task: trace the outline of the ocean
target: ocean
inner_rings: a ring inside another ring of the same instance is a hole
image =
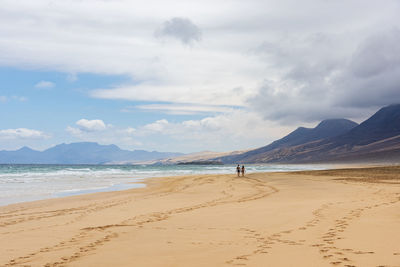
[[[89,193],[121,190],[133,188],[144,187],[144,184],[139,182],[147,178],[154,177],[175,176],[195,174],[230,174],[235,175],[235,165],[177,165],[159,166],[137,165],[19,165],[8,164],[4,165],[0,165],[0,206],[16,203],[30,201]],[[325,169],[325,166],[313,165],[267,165],[253,164],[245,166],[247,173],[260,172],[288,171],[305,170]]]

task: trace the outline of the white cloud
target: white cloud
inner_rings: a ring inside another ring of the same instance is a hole
[[[132,127],[129,127],[123,131],[129,135],[131,135],[135,133],[136,131],[136,129]]]
[[[163,120],[158,120],[153,123],[148,124],[142,127],[142,132],[143,130],[146,132],[162,132],[169,126],[169,122],[165,119],[161,119]]]
[[[50,135],[45,133],[41,131],[31,129],[23,128],[19,128],[15,129],[8,129],[0,130],[0,138],[3,139],[45,139],[50,138]]]
[[[243,149],[265,145],[291,131],[292,127],[282,127],[272,122],[265,121],[262,117],[255,113],[239,110],[234,110],[232,112],[198,120],[188,120],[180,122],[170,122],[165,119],[160,120],[138,127],[133,135],[143,143],[151,144],[156,149],[162,149],[166,151],[176,150],[186,152],[205,150],[212,148],[215,150],[224,151],[235,149]]]
[[[78,128],[73,127],[69,126],[67,126],[66,131],[72,135],[75,136],[80,136],[82,134],[82,130],[81,130]]]
[[[76,124],[79,128],[80,130],[85,131],[91,132],[94,131],[102,131],[106,129],[107,127],[103,121],[101,120],[93,120],[81,119],[76,122]]]
[[[214,75],[208,77],[209,83],[201,82],[195,82],[189,86],[190,81],[184,81],[185,77],[178,83],[184,83],[173,85],[174,81],[169,81],[153,83],[154,82],[142,83],[131,86],[122,86],[109,89],[99,89],[91,91],[90,94],[92,97],[106,99],[115,99],[154,102],[152,101],[186,104],[208,106],[244,106],[247,98],[256,95],[258,82],[254,80],[245,81],[240,79],[240,77],[230,77],[227,69],[219,78]],[[245,90],[238,90],[241,84],[246,84]],[[202,73],[199,77],[192,77],[196,80],[206,74]]]
[[[128,107],[122,111],[128,112],[132,110],[137,109],[149,111],[154,111],[158,113],[163,113],[175,115],[193,115],[197,114],[220,113],[225,113],[233,111],[235,109],[232,107],[223,106],[209,105],[205,105],[183,104],[149,104],[145,105],[140,105]]]
[[[94,120],[80,119],[75,123],[77,127],[75,127],[67,126],[66,131],[72,135],[73,136],[81,138],[87,136],[87,134],[94,136],[92,133],[102,132],[110,128],[112,128],[112,125],[106,125],[103,121],[98,119]]]
[[[0,96],[0,102],[4,102],[2,103],[7,102],[8,98],[9,97],[4,96]]]
[[[54,87],[55,85],[56,84],[50,81],[42,81],[38,82],[36,85],[35,83],[35,88],[44,89],[49,89]]]

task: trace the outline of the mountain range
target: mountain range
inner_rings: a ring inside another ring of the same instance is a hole
[[[90,142],[85,142],[66,144],[60,144],[43,151],[37,151],[27,147],[14,151],[0,151],[0,164],[133,164],[137,163],[158,164],[174,164],[208,162],[219,162],[227,164],[248,163],[346,163],[369,162],[400,162],[400,103],[382,108],[369,118],[360,124],[346,119],[328,119],[321,122],[314,128],[300,127],[286,136],[258,149],[220,153],[208,151],[190,154],[137,150],[123,150],[115,145],[102,145]]]
[[[266,146],[245,152],[237,155],[215,158],[213,159],[225,163],[317,163],[340,162],[397,162],[400,158],[400,104],[396,104],[385,107],[381,109],[368,119],[360,124],[344,119],[336,119],[324,120],[316,127],[311,129],[300,127],[288,135]]]
[[[175,157],[183,155],[182,153],[149,151],[139,150],[130,151],[121,149],[115,145],[102,145],[91,142],[77,142],[79,143],[64,144],[60,144],[43,151],[37,151],[27,147],[24,147],[15,151],[0,151],[0,164],[109,164],[116,163],[120,164],[126,162],[132,163],[153,160],[159,160],[164,158]]]

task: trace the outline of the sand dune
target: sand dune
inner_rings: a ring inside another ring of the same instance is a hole
[[[400,216],[400,170],[393,166],[388,176],[379,176],[387,170],[377,168],[356,170],[291,173],[268,173],[250,174],[243,178],[237,178],[233,175],[205,175],[155,179],[149,180],[147,188],[115,192],[101,193],[12,205],[0,208],[0,266],[348,266],[400,266]]]

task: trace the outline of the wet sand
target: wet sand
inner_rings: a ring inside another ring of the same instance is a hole
[[[400,167],[387,167],[383,168],[362,168],[343,170],[249,174],[245,177],[238,178],[233,175],[203,175],[150,179],[146,188],[115,192],[99,193],[10,205],[0,208],[0,266],[348,266],[400,266]]]

